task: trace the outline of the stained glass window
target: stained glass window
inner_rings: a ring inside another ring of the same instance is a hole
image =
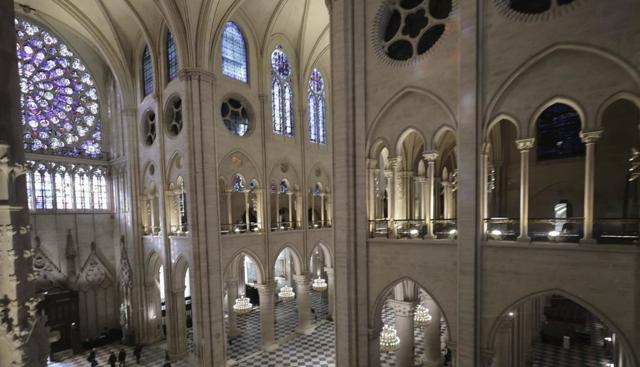
[[[83,63],[70,48],[48,31],[22,19],[15,19],[17,42],[17,53],[20,78],[22,123],[24,128],[24,142],[26,151],[31,152],[90,158],[98,158],[102,155],[101,142],[101,125],[99,100],[95,82]]]
[[[97,169],[92,178],[93,207],[95,209],[107,209],[107,194],[106,181],[103,172]]]
[[[152,61],[150,53],[148,46],[145,46],[143,52],[142,60],[143,82],[143,88],[144,96],[150,95],[153,91],[153,72]]]
[[[92,195],[90,178],[87,172],[84,171],[84,169],[77,169],[74,179],[74,184],[76,205],[76,209],[91,209],[91,199]]]
[[[241,175],[237,174],[233,176],[233,191],[236,192],[241,192],[245,190],[245,181],[243,177]]]
[[[280,183],[280,192],[282,193],[286,193],[288,191],[289,185],[287,181],[283,179]]]
[[[42,171],[36,170],[34,173],[34,201],[36,209],[44,209],[44,201],[43,188]]]
[[[226,24],[222,34],[221,49],[222,59],[222,73],[227,76],[246,83],[248,79],[247,76],[247,58],[245,40],[238,26],[234,22],[230,21],[226,23]]]
[[[324,87],[324,80],[319,70],[314,68],[310,75],[308,83],[308,107],[309,129],[309,138],[312,143],[326,144],[326,123]]]
[[[31,172],[27,172],[26,177],[26,185],[27,189],[28,205],[29,209],[34,209],[33,185],[33,173]]]
[[[73,186],[71,176],[67,171],[67,170],[64,166],[60,166],[56,169],[55,178],[55,184],[56,206],[57,209],[73,209]]]
[[[178,65],[177,55],[175,42],[171,32],[167,31],[166,43],[167,71],[167,75],[168,81],[175,79],[177,75]]]
[[[291,67],[286,53],[279,46],[273,52],[271,56],[272,74],[272,111],[273,129],[275,133],[287,136],[293,136],[294,131],[293,127],[294,123],[293,110],[293,96],[291,86]]]
[[[223,102],[221,106],[221,114],[225,125],[229,131],[238,136],[243,136],[249,131],[249,116],[247,110],[241,101],[230,97]]]
[[[539,116],[536,123],[537,129],[537,156],[538,160],[544,160],[568,158],[584,155],[585,149],[580,137],[581,123],[579,115],[576,110],[566,104],[556,103],[544,110]]]

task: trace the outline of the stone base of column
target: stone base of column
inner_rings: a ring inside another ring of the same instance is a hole
[[[579,242],[580,245],[593,245],[597,244],[597,240],[593,239],[594,238],[588,239],[583,239],[585,238],[579,240]]]
[[[267,352],[274,352],[279,347],[278,343],[274,343],[276,342],[273,343],[264,345],[261,346],[261,349]]]
[[[517,238],[517,242],[529,243],[531,242],[531,238],[525,235],[526,236],[520,236]]]
[[[236,329],[233,329],[229,331],[227,335],[229,337],[236,337],[241,335],[241,334],[240,330]]]
[[[316,327],[314,325],[310,325],[305,327],[299,327],[301,326],[295,328],[296,333],[304,335],[309,335],[313,333],[315,331]]]
[[[330,314],[326,316],[326,320],[330,321],[334,321],[332,315],[330,315]]]
[[[232,359],[228,359],[225,364],[226,367],[230,367],[237,366],[238,364],[238,362],[236,360]]]

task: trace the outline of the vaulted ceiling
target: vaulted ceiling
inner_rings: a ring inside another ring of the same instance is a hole
[[[153,54],[157,54],[162,41],[165,27],[169,27],[177,43],[182,67],[191,68],[211,68],[212,49],[226,21],[235,17],[243,17],[250,25],[261,53],[272,37],[284,37],[296,51],[302,69],[307,69],[310,62],[319,54],[329,49],[329,16],[324,0],[16,0],[16,12],[39,20],[64,36],[64,32],[72,32],[81,37],[99,54],[110,68],[125,96],[132,92],[136,61],[143,44],[148,44]]]

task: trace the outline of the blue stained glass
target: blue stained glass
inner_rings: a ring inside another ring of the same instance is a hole
[[[167,74],[168,81],[175,79],[177,75],[178,65],[177,54],[175,42],[170,31],[168,31],[166,40]]]
[[[153,91],[153,70],[151,57],[150,52],[148,46],[144,47],[142,59],[143,81],[143,88],[144,96],[150,95]]]
[[[537,129],[537,156],[538,160],[560,159],[584,155],[585,148],[580,138],[581,123],[579,115],[576,110],[569,106],[561,103],[556,103],[543,111],[539,116],[536,123]]]
[[[67,46],[46,30],[22,19],[16,18],[15,23],[17,42],[16,46],[20,79],[22,125],[24,129],[23,135],[26,151],[30,152],[90,158],[98,158],[102,156],[100,108],[99,100],[93,77],[88,72],[84,64]]]
[[[291,67],[286,53],[279,46],[273,52],[271,57],[272,69],[272,115],[274,132],[281,135],[289,136],[293,136],[294,132],[293,99],[290,76],[291,76]]]
[[[221,49],[222,59],[222,72],[223,74],[232,78],[246,83],[248,79],[247,76],[247,61],[246,46],[244,38],[238,26],[234,22],[230,21],[226,23],[226,24],[222,34]]]
[[[282,180],[280,183],[280,192],[283,193],[287,193],[288,189],[288,182],[286,180]]]
[[[245,182],[244,178],[241,175],[237,174],[233,176],[233,191],[236,192],[243,192],[245,189]]]
[[[326,118],[325,107],[324,84],[323,78],[319,70],[314,68],[310,75],[308,85],[308,108],[310,140],[312,143],[326,144]]]

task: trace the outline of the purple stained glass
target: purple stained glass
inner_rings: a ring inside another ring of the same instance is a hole
[[[293,101],[293,95],[290,83],[291,69],[287,55],[286,55],[279,45],[273,52],[271,57],[272,69],[272,116],[274,132],[281,135],[289,136],[293,136],[294,132]]]
[[[20,80],[22,120],[25,149],[30,152],[90,158],[98,158],[102,157],[100,107],[93,77],[87,71],[82,61],[64,44],[47,30],[21,19],[16,19],[15,24],[17,39],[17,51]]]
[[[324,80],[319,70],[314,68],[310,75],[308,83],[308,105],[309,127],[309,138],[312,143],[326,144],[326,127],[324,87]]]
[[[273,52],[271,58],[272,68],[274,73],[281,78],[285,79],[289,77],[291,73],[291,68],[289,62],[288,57],[285,52],[280,49],[282,48],[276,48]]]

